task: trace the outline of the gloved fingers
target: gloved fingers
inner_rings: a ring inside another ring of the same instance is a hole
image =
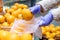
[[[38,13],[39,11],[40,13],[40,8],[41,10],[40,5],[36,5],[34,6],[29,8],[30,11],[34,14]]]

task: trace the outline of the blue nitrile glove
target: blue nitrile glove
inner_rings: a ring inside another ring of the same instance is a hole
[[[40,21],[38,21],[38,23],[41,27],[42,26],[46,26],[50,24],[52,22],[53,18],[52,12],[50,12],[52,11],[48,12],[48,14],[43,17],[42,16]]]
[[[35,14],[39,12],[40,12],[41,8],[40,5],[36,5],[34,6],[29,8],[32,13]]]

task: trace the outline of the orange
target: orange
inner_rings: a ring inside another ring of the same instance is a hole
[[[19,36],[16,34],[11,34],[8,38],[7,40],[19,40]]]
[[[8,11],[7,9],[7,13],[11,13],[11,12],[10,8]]]
[[[42,31],[42,34],[45,35],[46,34],[46,30],[45,27],[41,27]]]
[[[18,6],[19,6],[19,3],[16,3],[13,5]]]
[[[56,35],[56,33],[51,33],[51,37],[54,38]]]
[[[19,19],[23,19],[22,14],[19,14],[18,17]]]
[[[10,25],[10,27],[12,27],[14,23],[12,22]]]
[[[6,31],[0,31],[0,39],[3,40],[7,40],[8,36],[9,38],[10,33]]]
[[[50,32],[50,30],[49,26],[45,26],[46,31]]]
[[[54,28],[56,26],[54,24],[50,24],[49,26],[50,28]]]
[[[9,9],[10,8],[5,8],[5,12],[7,12]]]
[[[42,34],[45,35],[46,34],[46,30],[42,30]]]
[[[56,35],[60,35],[60,31],[56,31]]]
[[[11,13],[15,11],[14,9],[11,9],[7,10],[7,13]]]
[[[50,38],[47,40],[56,40],[54,38]]]
[[[5,13],[4,17],[6,18],[10,16],[10,13]]]
[[[24,8],[28,8],[28,6],[26,5],[24,5]]]
[[[19,3],[18,8],[24,8],[24,4],[20,4]]]
[[[51,32],[56,32],[56,28],[51,28]]]
[[[6,22],[5,22],[1,25],[4,27],[8,27],[10,25]]]
[[[16,34],[17,33],[20,32],[24,32],[24,28],[28,27],[23,24],[19,24],[18,26],[19,27],[15,29]]]
[[[20,36],[20,40],[32,40],[32,35],[30,34],[23,34]]]
[[[23,15],[23,19],[27,20],[31,20],[33,18],[33,14],[31,13],[29,9],[23,9],[22,13]]]
[[[11,15],[6,18],[6,19],[8,23],[10,23],[14,22],[15,18],[15,17]]]
[[[22,13],[22,9],[20,8],[17,10],[15,11],[18,12],[20,15]]]
[[[11,6],[12,9],[16,10],[19,9],[15,6]]]
[[[18,17],[19,13],[18,11],[14,11],[16,12],[12,12],[12,14],[14,17]]]
[[[22,32],[23,34],[24,30],[20,28],[16,28],[15,30],[15,34],[16,33]]]
[[[0,23],[3,23],[5,21],[5,17],[2,15],[0,15]]]
[[[56,30],[59,31],[60,31],[60,26],[56,26]]]
[[[46,32],[46,36],[47,38],[51,38],[51,33],[50,32]]]

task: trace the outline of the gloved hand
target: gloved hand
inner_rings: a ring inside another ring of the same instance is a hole
[[[48,12],[48,14],[43,17],[41,17],[41,20],[37,22],[39,25],[47,25],[51,23],[53,21],[51,20],[60,21],[60,7],[53,9]]]
[[[32,14],[36,14],[36,13],[40,12],[41,8],[40,5],[36,5],[34,6],[29,8],[32,13]]]
[[[39,19],[37,23],[39,26],[45,26],[49,25],[52,21],[53,20],[53,16],[51,11],[49,11],[48,14],[43,17],[42,16],[40,21]]]

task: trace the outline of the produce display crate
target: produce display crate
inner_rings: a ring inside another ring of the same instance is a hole
[[[4,6],[10,7],[11,6],[15,3],[25,4],[29,6],[30,8],[31,4],[31,1],[15,1],[11,0],[13,1],[9,0],[11,1],[8,0],[6,1],[4,1]],[[10,31],[11,28],[9,27],[1,27],[1,29],[6,31]],[[33,36],[32,40],[34,40],[34,34],[31,35]]]

